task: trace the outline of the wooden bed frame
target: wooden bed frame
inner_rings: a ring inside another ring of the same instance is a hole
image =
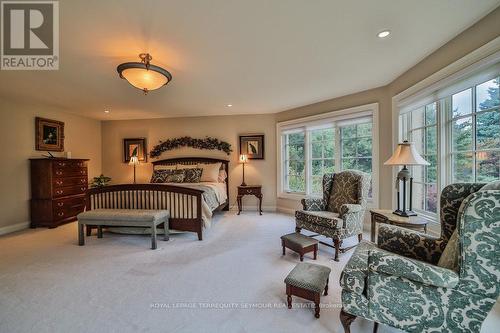
[[[86,210],[97,209],[166,209],[170,210],[169,228],[174,230],[196,232],[200,241],[202,240],[203,229],[202,212],[202,190],[177,186],[161,184],[121,184],[89,189],[86,193]],[[173,165],[180,164],[185,165],[218,163],[222,163],[222,168],[228,173],[228,167],[229,161],[219,159],[199,157],[184,157],[167,159],[152,162],[154,170],[157,166],[166,165]],[[227,201],[213,210],[215,211],[229,211],[229,179],[226,177],[226,189],[228,196]],[[91,233],[91,230],[98,227],[88,225],[86,231],[88,237]],[[189,210],[189,206],[197,208]]]

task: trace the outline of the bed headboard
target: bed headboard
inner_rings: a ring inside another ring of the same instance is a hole
[[[200,164],[198,163],[205,164],[218,163],[222,163],[222,169],[226,171],[227,175],[226,182],[226,190],[229,199],[229,168],[228,170],[229,161],[227,160],[213,158],[201,157],[179,157],[177,158],[172,158],[155,161],[152,162],[153,166],[153,171],[157,166],[164,165],[174,165],[178,164],[187,165]]]

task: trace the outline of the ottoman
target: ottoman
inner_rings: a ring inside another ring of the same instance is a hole
[[[328,288],[329,276],[331,269],[325,266],[307,263],[298,263],[295,267],[288,275],[285,279],[288,308],[291,309],[292,305],[292,295],[293,295],[315,302],[315,317],[320,318],[320,309],[319,305],[320,301],[320,294],[324,291],[324,296],[328,295]]]
[[[292,233],[281,236],[282,243],[283,255],[285,255],[285,248],[292,250],[300,255],[300,261],[303,261],[304,254],[310,252],[314,252],[314,260],[317,260],[318,240],[315,239],[296,232]]]

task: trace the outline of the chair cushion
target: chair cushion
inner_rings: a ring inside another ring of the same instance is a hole
[[[343,289],[362,295],[365,289],[366,278],[368,274],[368,263],[369,251],[377,248],[376,244],[366,241],[361,241],[355,250],[353,254],[341,273],[340,284]]]
[[[281,236],[281,239],[297,245],[303,248],[313,245],[318,243],[318,240],[296,232],[292,233]]]
[[[458,229],[455,229],[446,246],[437,264],[437,266],[450,269],[458,272],[459,252],[459,244]]]
[[[337,228],[341,228],[343,224],[343,220],[339,218],[339,214],[327,211],[309,211],[299,210],[294,213],[297,220],[305,221],[309,223],[319,225],[324,227],[336,229]]]
[[[331,269],[325,266],[307,263],[298,263],[295,267],[288,275],[285,279],[284,282],[290,285],[300,288],[320,293],[323,291],[327,283]]]
[[[96,209],[83,212],[77,215],[77,219],[81,222],[104,221],[122,221],[129,222],[133,221],[144,222],[151,222],[170,217],[169,216],[169,210],[153,210],[119,209]]]
[[[332,187],[327,209],[328,211],[336,213],[340,213],[341,206],[344,204],[358,204],[360,200],[361,193],[362,179],[363,176],[359,173],[354,171],[342,171],[344,172],[335,173],[334,175]]]

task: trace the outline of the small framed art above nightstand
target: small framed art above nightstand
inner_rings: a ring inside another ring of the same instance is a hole
[[[262,186],[260,185],[248,185],[244,186],[238,186],[238,193],[237,197],[238,209],[238,216],[242,210],[242,197],[246,195],[252,195],[256,196],[259,200],[259,214],[262,215],[262,197],[263,199],[262,190]]]

